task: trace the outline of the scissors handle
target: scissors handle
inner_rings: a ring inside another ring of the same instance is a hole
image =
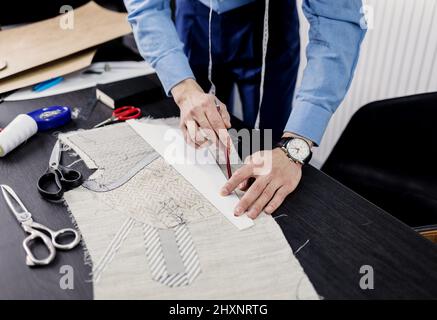
[[[140,117],[141,115],[141,109],[131,106],[124,106],[119,108],[118,108],[114,111],[113,112],[111,117],[98,124],[94,126],[94,128],[98,128],[118,121],[125,121],[131,119],[136,119]]]
[[[82,175],[79,171],[67,168],[63,166],[59,165],[57,169],[49,168],[48,171],[39,178],[37,185],[38,190],[43,197],[49,200],[60,200],[63,196],[65,189],[69,189],[77,187],[82,184]]]
[[[131,106],[125,106],[123,107],[117,108],[113,113],[113,117],[117,118],[117,120],[122,121],[126,121],[126,120],[139,118],[141,115],[141,109]]]
[[[71,228],[66,228],[55,231],[43,225],[33,221],[30,226],[34,231],[35,229],[44,231],[49,234],[51,239],[51,243],[56,249],[65,250],[70,250],[79,244],[81,238],[78,232]],[[59,241],[61,237],[72,235],[73,239],[69,242],[65,243],[62,243]]]
[[[55,170],[50,169],[40,177],[37,183],[37,188],[42,197],[48,200],[60,200],[63,196],[64,190],[60,180],[59,173]]]
[[[24,249],[26,253],[26,264],[29,266],[35,266],[48,265],[55,259],[56,251],[51,239],[43,233],[39,231],[32,228],[31,226],[23,224],[23,229],[30,235],[24,239],[22,243]],[[36,239],[40,239],[49,252],[48,256],[42,259],[36,258],[32,251],[31,247],[31,243],[35,241]]]
[[[56,249],[65,250],[71,250],[79,244],[81,238],[78,232],[71,228],[66,228],[54,231],[47,227],[38,223],[32,221],[29,223],[24,223],[23,226],[24,230],[30,235],[23,240],[23,246],[27,255],[26,260],[26,264],[30,266],[43,265],[47,265],[51,263],[55,257],[56,253]],[[49,252],[48,256],[43,259],[36,258],[31,249],[31,242],[37,239],[40,239]],[[60,242],[60,238],[67,235],[72,235],[73,239],[69,242],[64,244]],[[39,230],[42,230],[50,235],[50,238],[44,233]]]
[[[57,169],[58,173],[59,171],[60,177],[61,185],[66,187],[69,188],[74,188],[79,186],[82,182],[82,175],[79,171],[65,167],[61,165],[59,165]]]

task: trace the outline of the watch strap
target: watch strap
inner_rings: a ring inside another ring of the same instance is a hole
[[[276,147],[285,148],[287,143],[294,138],[292,137],[285,137],[281,139],[276,145]]]

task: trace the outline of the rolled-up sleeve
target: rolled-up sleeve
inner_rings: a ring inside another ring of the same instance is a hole
[[[310,24],[309,43],[306,50],[307,62],[301,84],[296,93],[292,112],[286,126],[285,130],[302,136],[311,140],[316,144],[320,143],[329,121],[332,115],[344,98],[352,80],[359,54],[360,46],[365,34],[363,23],[362,0],[303,0],[303,11]]]
[[[186,79],[194,77],[187,58],[183,51],[183,45],[178,36],[175,27],[171,18],[170,0],[123,0],[128,11],[128,20],[132,27],[136,42],[141,55],[156,71],[159,78],[167,94],[170,95],[170,90],[178,83]]]

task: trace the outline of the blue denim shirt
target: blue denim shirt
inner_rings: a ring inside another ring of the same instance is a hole
[[[292,112],[288,120],[285,131],[292,132],[307,138],[319,145],[330,118],[342,101],[350,85],[359,55],[360,46],[366,31],[360,26],[364,18],[361,11],[362,5],[362,0],[303,0],[303,11],[310,24],[309,43],[306,49],[307,62],[300,88],[297,89]],[[179,39],[171,18],[170,0],[124,0],[129,13],[128,18],[131,25],[141,54],[155,69],[168,95],[176,84],[185,79],[194,78],[188,60],[183,51],[183,45]],[[212,0],[212,7],[217,13],[225,12],[255,0]],[[209,6],[209,0],[198,0],[205,4]]]

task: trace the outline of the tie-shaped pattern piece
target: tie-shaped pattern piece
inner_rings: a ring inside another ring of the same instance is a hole
[[[171,229],[158,229],[144,223],[143,225],[146,247],[146,252],[149,266],[153,279],[169,287],[179,287],[189,285],[201,272],[199,259],[190,233],[186,224],[181,224]]]

